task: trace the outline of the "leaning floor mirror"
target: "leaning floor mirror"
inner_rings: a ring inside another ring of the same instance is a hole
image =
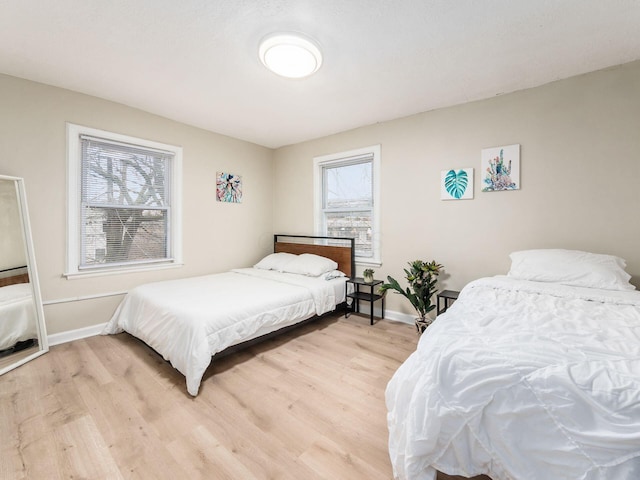
[[[23,178],[0,176],[0,374],[3,374],[39,356],[48,351],[48,346],[40,292],[37,275]]]

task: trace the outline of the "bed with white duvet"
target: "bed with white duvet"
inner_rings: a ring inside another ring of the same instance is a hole
[[[315,254],[295,254],[279,252],[267,256],[252,268],[242,268],[223,273],[141,285],[128,292],[102,333],[111,334],[126,332],[142,340],[159,353],[186,377],[187,391],[195,397],[198,393],[201,380],[214,355],[230,347],[332,311],[345,300],[345,273],[339,267],[350,272],[352,267]],[[353,246],[347,250],[351,263]],[[287,244],[277,243],[276,248],[285,248]],[[311,245],[304,248],[324,248]],[[297,250],[297,244],[290,248]]]
[[[554,250],[512,253],[512,268],[508,275],[481,279],[470,283],[462,291],[458,300],[427,329],[414,352],[394,375],[386,390],[390,436],[389,449],[396,479],[435,480],[437,470],[453,475],[471,476],[485,474],[494,479],[545,480],[559,478],[577,480],[640,479],[640,294],[632,289],[621,258],[579,252]]]

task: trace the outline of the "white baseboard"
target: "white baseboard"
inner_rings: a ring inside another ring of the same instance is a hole
[[[391,310],[385,309],[385,315],[384,319],[389,320],[397,321],[403,323],[414,325],[416,317],[416,315],[412,315],[399,312]],[[360,314],[365,315],[369,315],[370,311],[370,308],[367,302],[361,302],[360,307]],[[380,318],[382,314],[381,308],[377,306],[374,309],[374,317]]]
[[[385,309],[385,320],[391,320],[412,325],[414,325],[416,317],[415,315],[410,315],[395,311],[390,311]],[[378,309],[374,309],[374,315],[381,315],[381,310]]]
[[[53,346],[97,335],[101,333],[107,322],[91,326],[49,335],[47,336],[49,346]]]

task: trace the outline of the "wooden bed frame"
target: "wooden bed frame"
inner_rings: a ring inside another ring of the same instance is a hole
[[[279,253],[284,252],[298,255],[305,253],[315,254],[332,259],[338,263],[338,269],[351,278],[355,276],[355,238],[330,237],[274,234],[274,253]],[[284,242],[279,240],[280,237],[295,240],[292,242]],[[340,243],[343,245],[331,245],[331,243]]]
[[[274,253],[291,253],[295,254],[310,253],[330,258],[338,263],[338,270],[342,271],[351,279],[355,274],[355,239],[351,238],[274,234]],[[346,308],[346,301],[337,306],[335,311],[319,316],[315,316],[297,323],[247,341],[229,347],[215,354],[213,358],[218,359],[269,339],[308,323],[327,316]],[[280,237],[292,240],[286,242],[280,241]],[[343,244],[343,246],[337,245],[331,243]]]
[[[12,271],[25,270],[27,269],[27,265],[3,270],[0,270],[0,287],[23,283],[29,283],[29,277],[28,273],[11,274]]]

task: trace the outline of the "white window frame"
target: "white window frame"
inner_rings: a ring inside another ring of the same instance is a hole
[[[182,147],[175,146],[69,123],[67,123],[67,262],[64,276],[70,279],[81,277],[98,276],[123,273],[171,268],[182,266]],[[168,227],[169,247],[168,259],[151,263],[147,261],[134,262],[125,265],[109,266],[102,266],[94,268],[79,268],[81,257],[81,184],[81,174],[82,156],[80,135],[92,136],[115,142],[168,151],[174,154],[170,176],[171,200],[171,208],[170,223]]]
[[[381,255],[380,206],[380,175],[381,145],[360,148],[342,152],[314,157],[314,229],[316,235],[325,235],[323,217],[323,167],[330,166],[350,165],[357,157],[372,156],[373,178],[372,240],[373,257],[356,257],[356,265],[380,267],[382,263]]]

